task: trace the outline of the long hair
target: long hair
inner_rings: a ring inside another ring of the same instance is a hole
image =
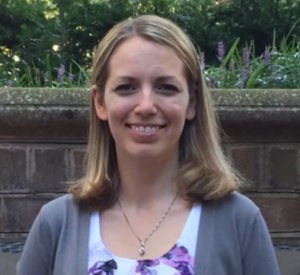
[[[207,200],[219,199],[238,189],[240,184],[238,175],[231,167],[222,151],[217,117],[214,111],[210,94],[206,86],[201,70],[198,54],[193,44],[187,35],[177,25],[170,21],[157,16],[145,15],[136,18],[126,20],[114,26],[100,42],[94,56],[92,72],[92,84],[98,86],[98,92],[103,94],[109,71],[109,61],[116,48],[127,39],[138,36],[165,46],[171,48],[183,62],[187,81],[189,88],[189,92],[195,96],[196,106],[196,113],[194,119],[186,122],[179,143],[179,152],[177,181],[179,194],[192,202]],[[107,122],[99,119],[96,114],[93,97],[91,95],[90,104],[90,123],[88,143],[86,173],[84,177],[71,186],[70,191],[75,198],[92,207],[104,210],[112,206],[116,201],[119,193],[120,183],[118,172],[115,144]]]

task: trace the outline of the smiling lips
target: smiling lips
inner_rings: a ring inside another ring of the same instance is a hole
[[[161,129],[165,127],[167,125],[146,125],[130,124],[126,124],[126,126],[132,130],[142,133],[144,133],[149,134],[154,133]]]

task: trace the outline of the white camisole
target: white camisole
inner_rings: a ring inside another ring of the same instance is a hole
[[[155,259],[139,260],[128,259],[114,255],[106,248],[102,242],[100,228],[101,218],[98,212],[92,213],[90,223],[89,242],[88,275],[134,275],[138,274],[145,275],[194,275],[194,261],[199,224],[201,212],[201,208],[200,204],[194,204],[191,210],[185,225],[179,238],[172,248],[166,253],[160,257]]]

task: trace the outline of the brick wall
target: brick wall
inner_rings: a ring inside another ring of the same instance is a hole
[[[88,121],[88,90],[4,89],[0,91],[0,242],[15,241],[24,239],[41,206],[48,201],[66,192],[67,182],[82,175],[85,152]],[[248,189],[247,194],[261,209],[271,232],[275,244],[300,244],[300,91],[294,90],[251,90],[214,90],[212,92],[217,112],[224,130],[223,141],[224,150],[236,167],[253,184]]]

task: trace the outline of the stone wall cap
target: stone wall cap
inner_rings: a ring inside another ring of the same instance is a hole
[[[285,107],[300,106],[300,89],[214,89],[216,90],[211,90],[213,99],[215,104],[219,106],[254,106],[266,107],[270,106],[279,107]]]
[[[84,88],[77,89],[65,88],[0,88],[0,105],[46,105],[75,106],[85,106],[89,104],[89,95],[90,89]]]
[[[90,88],[0,88],[0,105],[36,105],[85,106],[89,105],[89,100]],[[214,104],[217,106],[242,106],[265,107],[295,107],[300,106],[300,89],[212,89],[211,92]]]

